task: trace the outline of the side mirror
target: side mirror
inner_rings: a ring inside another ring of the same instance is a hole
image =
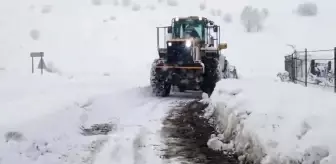
[[[218,26],[214,26],[213,28],[213,32],[217,33],[218,31]]]
[[[167,32],[170,34],[172,33],[172,26],[168,26]]]
[[[227,48],[227,43],[220,43],[218,46],[218,50],[228,49]]]

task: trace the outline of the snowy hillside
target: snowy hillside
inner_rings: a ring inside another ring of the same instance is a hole
[[[7,142],[0,142],[0,164],[26,163],[93,163],[93,159],[99,156],[98,164],[102,164],[106,162],[131,163],[135,160],[123,155],[134,150],[129,141],[133,141],[142,136],[147,136],[140,142],[158,144],[157,133],[161,128],[158,123],[168,109],[182,98],[157,99],[149,96],[148,91],[150,65],[157,56],[156,45],[156,26],[168,25],[172,17],[178,16],[197,15],[208,17],[221,26],[222,42],[228,42],[228,49],[223,52],[231,63],[235,65],[244,79],[236,81],[221,81],[216,90],[216,94],[211,98],[214,104],[221,104],[213,109],[226,114],[235,111],[247,110],[252,112],[251,117],[246,120],[246,134],[257,129],[256,139],[261,140],[262,153],[275,153],[272,157],[292,155],[291,158],[301,158],[304,151],[312,146],[324,146],[320,150],[325,154],[328,149],[329,159],[333,158],[336,146],[328,143],[336,142],[332,129],[332,110],[336,105],[333,101],[333,94],[315,90],[307,90],[300,86],[273,82],[277,73],[284,70],[283,65],[284,55],[292,50],[286,44],[295,44],[298,48],[321,49],[329,49],[336,46],[334,39],[336,24],[333,20],[335,2],[330,0],[316,1],[319,13],[313,17],[302,17],[293,12],[302,1],[298,0],[271,1],[263,0],[242,0],[237,2],[226,0],[86,0],[13,0],[0,2],[0,124],[1,140],[14,140]],[[108,145],[99,152],[90,151],[90,143],[96,143],[107,139],[101,136],[84,137],[78,133],[79,127],[109,121],[118,125],[117,132],[108,141]],[[240,21],[241,12],[246,5],[268,9],[270,15],[265,19],[263,31],[255,33],[247,33]],[[37,73],[31,75],[31,60],[28,54],[33,51],[45,51],[45,60],[52,73],[47,72],[42,76]],[[152,160],[158,163],[159,159],[151,149],[145,148],[144,160]],[[280,131],[273,132],[271,126],[275,122],[279,123]],[[113,160],[109,156],[109,152],[121,150]],[[219,93],[224,92],[231,93],[240,91],[237,97]],[[307,123],[311,130],[300,132]],[[301,140],[296,137],[303,133],[308,133]],[[227,15],[232,16],[232,22],[227,21]],[[221,121],[225,124],[228,118],[224,117]],[[12,137],[9,131],[18,132]],[[315,97],[324,101],[314,101]],[[240,127],[233,123],[232,128]],[[290,133],[287,137],[278,137]]]

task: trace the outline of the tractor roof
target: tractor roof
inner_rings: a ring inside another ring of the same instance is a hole
[[[197,20],[195,19],[200,20],[209,20],[207,18],[200,16],[189,16],[185,17],[178,17],[172,18],[176,20],[176,19],[183,20],[190,19],[194,19]]]
[[[200,16],[188,16],[186,17],[176,17],[172,19],[173,21],[184,20],[189,20],[187,19],[191,20],[189,19],[194,20],[202,20],[206,22],[208,22],[212,24],[215,23],[211,20],[210,20],[207,18]]]

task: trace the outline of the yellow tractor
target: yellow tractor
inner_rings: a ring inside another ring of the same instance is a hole
[[[214,24],[214,22],[204,17],[192,16],[187,17],[177,17],[172,19],[171,26],[163,27],[157,27],[157,46],[159,58],[154,60],[151,70],[151,85],[154,95],[164,97],[169,96],[172,86],[176,86],[181,93],[187,90],[200,91],[207,93],[210,97],[216,85],[216,84],[221,78],[221,72],[219,64],[220,51],[227,48],[227,43],[220,43],[220,26]],[[161,36],[163,30],[163,42],[160,42]]]

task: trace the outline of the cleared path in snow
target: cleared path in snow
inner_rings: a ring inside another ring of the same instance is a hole
[[[102,117],[102,115],[109,115],[109,117],[115,117],[119,118],[115,124],[105,124],[109,121],[101,122],[104,120],[100,120],[101,124],[94,126],[93,134],[89,128],[85,129],[85,133],[89,135],[96,134],[103,136],[105,135],[107,142],[105,142],[99,152],[93,157],[95,161],[94,164],[103,164],[107,163],[124,164],[154,164],[163,163],[162,157],[163,157],[162,151],[163,147],[162,139],[160,135],[163,127],[162,122],[172,109],[181,103],[185,102],[189,102],[195,99],[194,95],[186,93],[174,93],[169,97],[164,98],[154,97],[150,94],[150,88],[140,88],[131,94],[119,95],[116,97],[111,97],[105,96],[101,99],[93,104],[92,109],[96,111],[94,115],[88,114],[90,118],[98,117]],[[122,100],[115,103],[111,103],[111,100],[118,100],[116,99]],[[95,124],[95,123],[89,121],[89,126]],[[106,131],[111,131],[110,133],[106,135]],[[125,96],[128,98],[120,99]],[[109,112],[109,110],[113,110],[113,112]]]
[[[176,107],[171,110],[169,115],[165,119],[163,122],[164,126],[162,129],[162,137],[166,146],[164,150],[164,157],[168,163],[189,163],[196,164],[194,163],[205,164],[239,164],[238,157],[234,154],[224,154],[220,151],[215,151],[209,148],[207,144],[211,134],[215,134],[217,133],[213,125],[210,124],[210,120],[202,117],[204,113],[204,109],[208,106],[204,104],[197,101],[192,101],[190,102],[185,102]]]

